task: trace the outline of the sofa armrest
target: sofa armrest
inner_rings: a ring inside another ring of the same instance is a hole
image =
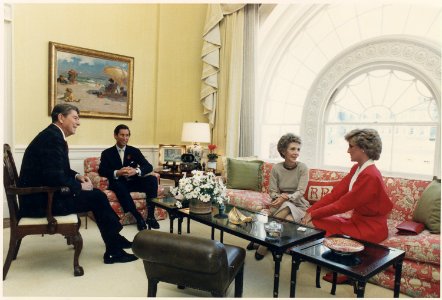
[[[107,178],[99,176],[100,175],[96,172],[95,172],[92,171],[86,174],[85,175],[89,177],[92,182],[94,188],[96,188],[102,190],[108,189],[109,183]]]

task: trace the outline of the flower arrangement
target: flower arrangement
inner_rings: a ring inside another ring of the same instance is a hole
[[[218,154],[213,152],[215,151],[214,150],[218,147],[214,144],[210,144],[208,145],[209,151],[209,155],[208,153],[207,157],[209,161],[213,161],[217,159],[218,158]]]
[[[206,173],[202,171],[192,170],[192,177],[184,177],[179,180],[179,185],[175,187],[170,190],[173,195],[178,199],[187,200],[193,199],[197,199],[203,202],[207,202],[212,201],[212,203],[217,203],[221,205],[228,200],[226,192],[226,188],[221,179],[216,177],[214,173],[210,172]],[[182,207],[181,201],[177,201],[177,206]]]

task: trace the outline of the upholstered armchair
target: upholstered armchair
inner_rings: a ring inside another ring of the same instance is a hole
[[[148,297],[156,297],[157,285],[160,281],[174,284],[181,288],[188,287],[210,292],[214,297],[225,297],[228,288],[233,280],[235,280],[235,297],[241,297],[243,288],[243,275],[245,255],[245,250],[239,247],[223,244],[217,241],[186,235],[178,235],[164,232],[143,230],[134,237],[132,249],[134,254],[143,260],[145,270],[148,281]]]

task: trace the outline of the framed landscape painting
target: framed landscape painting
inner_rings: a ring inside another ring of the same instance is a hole
[[[51,42],[49,42],[49,116],[55,104],[64,103],[71,103],[80,109],[81,117],[123,119],[132,119],[133,103],[133,80],[134,58],[105,52]]]

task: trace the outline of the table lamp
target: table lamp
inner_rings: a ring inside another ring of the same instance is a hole
[[[196,122],[187,122],[183,123],[181,140],[184,142],[189,142],[193,143],[188,147],[188,153],[194,154],[195,160],[199,165],[202,155],[202,148],[198,143],[210,143],[210,128],[208,123],[200,123]]]

